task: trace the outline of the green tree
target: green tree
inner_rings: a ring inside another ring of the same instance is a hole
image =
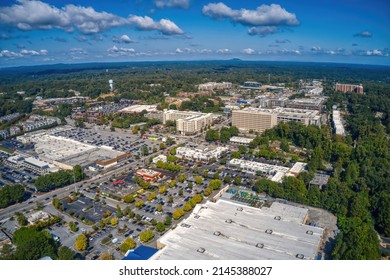
[[[135,200],[134,196],[132,194],[128,194],[123,197],[123,201],[126,203],[133,203]]]
[[[158,222],[156,225],[156,230],[159,232],[164,232],[165,230],[165,224],[161,222]]]
[[[147,242],[152,239],[154,238],[154,232],[151,230],[145,230],[140,233],[140,240],[143,242]]]
[[[75,245],[75,249],[79,251],[85,251],[87,249],[88,245],[88,238],[83,233],[76,238]]]
[[[160,204],[156,207],[156,211],[161,212],[162,212],[163,208],[161,204]]]
[[[209,142],[218,141],[219,139],[219,131],[217,130],[210,129],[208,130],[207,131],[205,136],[205,140]]]
[[[242,178],[240,176],[236,176],[234,179],[234,184],[236,185],[240,185],[242,181]]]
[[[191,203],[190,202],[186,202],[183,207],[183,210],[186,212],[191,211],[193,207]]]
[[[289,152],[290,150],[289,144],[287,140],[286,139],[282,139],[280,145],[281,150],[283,150],[285,152]]]
[[[179,208],[175,210],[172,214],[172,218],[175,220],[179,220],[184,214],[184,210],[181,208]]]
[[[69,227],[72,232],[77,232],[78,228],[76,224],[72,221],[71,220],[68,224]]]
[[[177,183],[176,180],[172,180],[169,184],[170,189],[171,188],[175,187]]]
[[[126,238],[122,244],[121,244],[119,248],[120,248],[121,252],[124,254],[129,250],[134,249],[136,246],[136,242],[131,238],[127,238],[127,240]]]
[[[142,208],[145,204],[146,203],[142,200],[137,201],[135,203],[135,207],[140,208]]]
[[[31,227],[23,227],[14,232],[13,238],[13,242],[16,247],[15,255],[15,259],[20,260],[35,260],[39,259],[44,256],[49,256],[54,259],[56,255],[56,242],[51,237],[49,233],[37,230]]]
[[[107,252],[105,252],[101,254],[98,259],[101,260],[112,260],[114,259],[111,253]]]
[[[231,176],[227,175],[224,177],[224,182],[228,184],[231,183],[231,179],[232,180]]]
[[[196,184],[199,185],[203,183],[203,180],[201,176],[196,176],[194,181],[195,181]]]
[[[21,202],[25,197],[25,192],[24,187],[23,185],[19,185],[9,186],[7,185],[0,188],[0,208],[4,208],[17,202]]]
[[[116,226],[118,223],[118,218],[114,217],[115,218],[111,218],[110,221],[111,226]]]
[[[180,174],[178,177],[178,181],[181,183],[183,183],[186,179],[186,175],[184,174]]]
[[[212,193],[213,189],[211,187],[207,187],[204,191],[204,196],[208,196]]]
[[[148,201],[151,201],[157,197],[156,193],[155,192],[151,192],[147,198]]]
[[[165,215],[164,224],[167,226],[171,225],[172,221],[171,217],[167,215],[166,217]]]
[[[17,221],[20,226],[26,226],[28,223],[28,221],[24,214],[20,213],[17,213]]]
[[[5,243],[2,247],[0,251],[0,260],[14,260],[16,259],[15,255],[15,251],[11,244]]]
[[[58,259],[61,260],[75,260],[76,254],[74,251],[69,248],[65,246],[60,246],[58,249]]]

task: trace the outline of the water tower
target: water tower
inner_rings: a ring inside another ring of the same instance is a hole
[[[110,91],[113,91],[114,88],[113,81],[111,78],[109,81]]]

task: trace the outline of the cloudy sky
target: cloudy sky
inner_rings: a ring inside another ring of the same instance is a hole
[[[209,1],[201,0],[78,0],[0,0],[0,67],[22,65],[118,61],[195,60],[240,58],[246,60],[262,60],[340,62],[390,65],[390,4],[388,0],[285,0],[280,1],[236,0]]]

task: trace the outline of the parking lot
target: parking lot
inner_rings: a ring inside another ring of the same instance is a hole
[[[111,213],[115,213],[116,209],[107,205],[102,205],[101,203],[97,203],[93,200],[87,197],[79,197],[75,202],[69,203],[66,198],[61,200],[65,212],[69,213],[71,210],[75,213],[80,217],[85,217],[85,219],[95,223],[102,219],[103,215],[106,211],[110,211]]]

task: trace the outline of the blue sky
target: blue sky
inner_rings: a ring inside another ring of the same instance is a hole
[[[119,61],[196,60],[240,58],[246,60],[305,61],[318,62],[339,62],[390,65],[390,5],[387,0],[370,1],[366,0],[302,0],[268,1],[246,0],[236,1],[230,0],[214,1],[192,0],[115,0],[111,1],[89,0],[74,1],[70,0],[0,0],[0,66],[10,66],[44,64]]]

